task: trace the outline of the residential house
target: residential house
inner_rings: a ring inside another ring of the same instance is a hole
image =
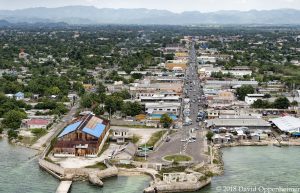
[[[47,129],[48,124],[49,126],[50,121],[46,119],[32,118],[33,119],[26,120],[23,122],[23,126],[28,129],[38,129],[36,128],[43,129]]]
[[[16,100],[23,100],[24,98],[24,93],[23,92],[19,92],[14,95],[14,96]]]

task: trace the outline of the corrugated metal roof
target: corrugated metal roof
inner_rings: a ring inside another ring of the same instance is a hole
[[[300,119],[290,116],[286,116],[277,118],[271,120],[281,131],[290,132],[300,132]]]
[[[77,122],[67,126],[59,136],[58,135],[59,138],[76,130],[79,125],[80,125],[82,121],[79,121]]]
[[[98,138],[99,138],[105,129],[106,125],[105,125],[101,123],[97,123],[95,127],[93,128],[86,128],[88,127],[83,128],[83,130],[82,131],[86,133],[94,136]]]
[[[268,122],[262,119],[220,119],[219,118],[215,119],[207,120],[207,126],[211,126],[214,125],[217,127],[269,127],[270,125]]]

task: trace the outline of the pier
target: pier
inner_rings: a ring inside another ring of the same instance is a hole
[[[56,191],[56,193],[68,193],[71,187],[72,183],[72,181],[61,181]]]

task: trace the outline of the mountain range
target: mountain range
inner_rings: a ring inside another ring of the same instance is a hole
[[[292,9],[287,9],[265,10],[260,11],[256,10],[244,11],[221,11],[205,13],[194,11],[176,13],[165,10],[143,9],[122,9],[98,8],[91,6],[65,6],[67,7],[49,8],[42,7],[14,10],[0,10],[0,23],[50,23],[63,22],[69,24],[158,24],[181,25],[214,24],[258,24],[279,25],[283,24],[294,25],[300,24],[300,10]]]

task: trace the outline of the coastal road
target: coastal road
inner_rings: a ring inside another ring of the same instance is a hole
[[[48,131],[48,133],[37,140],[31,147],[33,149],[39,150],[43,150],[45,147],[44,143],[45,144],[49,143],[62,129],[66,127],[66,126],[74,117],[76,112],[79,107],[79,103],[77,101],[74,106],[71,108],[69,112],[60,119],[58,123],[54,123]]]
[[[200,99],[203,94],[203,91],[200,86],[200,81],[197,72],[197,63],[196,52],[194,47],[194,43],[192,43],[189,53],[189,66],[186,71],[184,89],[184,94],[186,90],[187,92],[185,97],[190,99],[190,115],[188,116],[192,121],[192,125],[185,126],[177,132],[170,136],[170,142],[165,142],[154,152],[149,155],[148,162],[162,162],[162,157],[167,155],[178,154],[185,154],[191,156],[193,159],[193,161],[199,163],[206,159],[206,157],[204,154],[204,148],[205,144],[204,137],[205,139],[204,133],[205,131],[199,126],[199,122],[196,121],[199,110],[203,110],[204,101]],[[188,139],[191,135],[197,139],[194,141],[189,141]],[[184,123],[185,118],[182,114],[181,121],[182,119]],[[183,103],[182,108],[184,108]],[[191,133],[192,129],[194,131]]]

